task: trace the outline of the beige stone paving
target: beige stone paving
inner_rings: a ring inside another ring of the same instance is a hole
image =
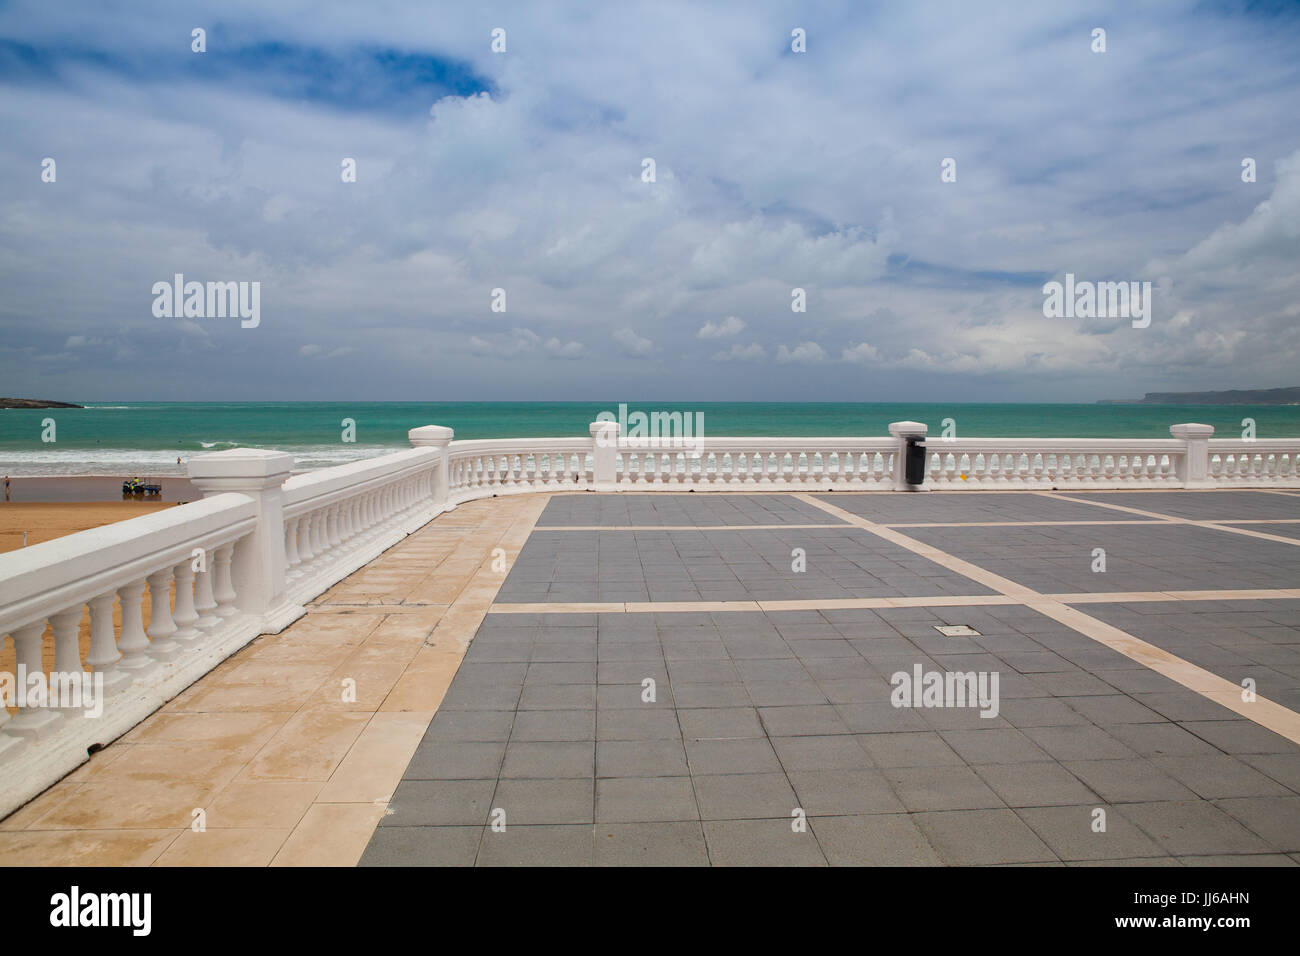
[[[493,568],[493,548],[504,548],[508,562],[519,552],[550,497],[544,494],[472,502],[436,519],[316,599],[304,617],[278,635],[264,635],[234,655],[81,767],[0,823],[0,865],[253,865],[355,865],[506,574]],[[203,830],[193,828],[195,809],[203,811]]]

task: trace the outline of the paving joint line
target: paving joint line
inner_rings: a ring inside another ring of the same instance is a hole
[[[1300,547],[1300,539],[1292,538],[1255,531],[1245,528],[1234,527],[1217,522],[1191,519],[1120,505],[1098,502],[1087,499],[1074,498],[1058,492],[1033,492],[1041,496],[1059,500],[1092,505],[1099,507],[1131,513],[1162,520],[1168,523],[1186,525],[1264,539]]]
[[[1249,705],[1241,700],[1241,687],[1186,660],[1037,591],[1000,576],[930,545],[924,544],[893,529],[882,527],[810,495],[796,492],[795,497],[854,523],[862,529],[934,561],[941,566],[1008,595],[1020,598],[1020,602],[1071,628],[1086,637],[1112,649],[1253,722],[1300,745],[1300,715],[1259,695]]]

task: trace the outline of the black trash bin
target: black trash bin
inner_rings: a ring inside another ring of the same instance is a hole
[[[916,437],[909,437],[906,443],[905,478],[907,483],[913,485],[920,485],[924,482],[926,467],[926,447],[924,438]]]

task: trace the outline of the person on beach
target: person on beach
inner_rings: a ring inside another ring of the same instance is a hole
[[[5,500],[8,501],[10,500],[10,479],[8,475],[5,475],[4,480]]]

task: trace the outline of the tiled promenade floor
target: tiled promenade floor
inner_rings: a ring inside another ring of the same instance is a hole
[[[441,517],[314,602],[307,616],[280,635],[259,639],[67,779],[0,824],[0,863],[277,864],[978,864],[1295,865],[1300,850],[1300,494],[1232,491],[1139,493],[711,494],[534,495],[474,502]],[[996,717],[970,707],[893,707],[891,676],[914,670],[997,675]],[[979,634],[947,637],[934,626],[965,623]],[[355,680],[357,702],[340,701],[340,683]],[[205,810],[206,831],[190,829],[193,809]]]

